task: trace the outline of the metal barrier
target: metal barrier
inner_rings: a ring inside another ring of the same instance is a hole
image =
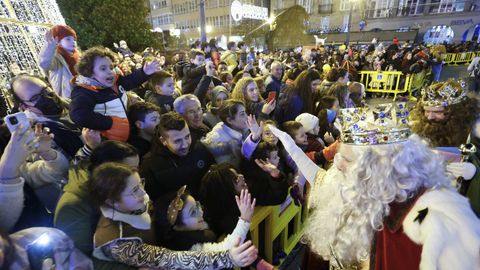
[[[445,64],[450,65],[462,65],[460,64],[466,65],[470,64],[470,63],[476,56],[480,57],[480,51],[476,51],[478,52],[468,52],[454,53],[450,53],[446,54],[446,56],[444,60]]]
[[[409,98],[413,97],[411,92],[412,84],[412,75],[410,74],[405,75],[399,71],[360,71],[359,74],[361,75],[360,82],[363,83],[367,92],[379,93],[383,93],[394,94],[393,102],[395,101],[398,94],[409,92]]]
[[[250,227],[250,231],[253,244],[258,248],[261,240],[264,244],[265,250],[264,249],[265,259],[272,264],[273,258],[274,241],[280,235],[280,248],[287,254],[289,254],[299,241],[303,235],[304,222],[305,222],[307,215],[306,207],[299,207],[294,204],[289,196],[286,201],[288,205],[281,211],[281,205],[271,206],[257,206],[253,215]],[[265,225],[264,228],[263,239],[260,239],[260,225],[263,221]],[[290,231],[289,224],[293,221],[292,231]]]

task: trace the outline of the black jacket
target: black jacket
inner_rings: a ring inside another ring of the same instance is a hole
[[[206,74],[205,65],[199,66],[197,67],[196,65],[192,64],[188,64],[183,67],[182,88],[182,94],[188,94],[193,93],[196,87],[200,82],[202,78],[202,76]]]
[[[283,203],[287,197],[289,186],[285,173],[281,172],[279,178],[274,178],[269,174],[261,169],[253,160],[249,161],[243,158],[241,166],[241,171],[243,172],[249,191],[252,195],[252,197],[256,199],[257,205],[277,205]]]
[[[175,99],[173,96],[169,96],[161,95],[153,91],[148,90],[150,91],[146,91],[145,97],[145,101],[152,103],[160,107],[161,111],[161,114],[163,114],[170,111],[173,111],[173,103]]]
[[[186,185],[188,189],[194,198],[198,198],[198,193],[201,180],[204,175],[208,170],[211,164],[215,162],[214,158],[203,144],[192,142],[188,156],[178,156],[169,151],[167,148],[159,143],[155,143],[152,147],[151,151],[144,156],[141,166],[140,175],[145,178],[145,189],[153,202],[162,195],[177,191],[181,186]]]

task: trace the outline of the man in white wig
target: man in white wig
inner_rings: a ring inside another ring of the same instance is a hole
[[[458,194],[450,184],[442,159],[432,151],[422,139],[416,135],[410,135],[407,121],[408,113],[402,103],[380,105],[374,108],[358,108],[342,110],[340,114],[343,129],[339,151],[336,155],[331,169],[325,171],[310,161],[287,134],[271,126],[268,127],[281,141],[305,177],[313,186],[310,198],[311,215],[306,230],[306,237],[312,250],[326,260],[336,269],[380,269],[384,270],[445,269],[480,269],[480,222],[472,211],[467,199]]]

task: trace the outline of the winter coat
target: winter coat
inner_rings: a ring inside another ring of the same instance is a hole
[[[167,113],[165,112],[173,111],[173,103],[175,99],[173,96],[167,96],[158,94],[152,91],[147,91],[145,95],[145,101],[152,103],[160,107],[161,113],[162,114]]]
[[[71,81],[73,76],[65,59],[57,51],[57,47],[55,43],[50,44],[46,43],[42,48],[39,54],[39,64],[40,66],[48,76],[49,81],[52,87],[57,94],[63,98],[70,99],[71,95],[72,87]]]
[[[89,174],[87,169],[89,162],[85,159],[76,164],[72,164],[69,171],[69,182],[64,188],[64,193],[58,202],[54,217],[54,227],[61,230],[72,239],[76,247],[86,255],[91,257],[93,250],[93,237],[100,213],[97,207],[92,203],[87,186]],[[93,258],[95,269],[110,269],[131,270],[136,269],[120,263],[101,261]]]
[[[156,201],[161,196],[176,191],[185,184],[193,197],[197,198],[201,180],[204,175],[215,161],[213,157],[203,144],[192,142],[189,153],[185,156],[178,156],[169,151],[166,147],[159,143],[155,143],[150,152],[144,156],[141,166],[140,172],[141,176],[145,178],[145,189],[152,201]]]
[[[206,74],[205,66],[204,65],[200,66],[196,66],[195,64],[189,63],[191,64],[187,64],[183,67],[182,88],[182,94],[189,94],[193,93],[196,87],[200,82],[202,78],[202,76]]]
[[[265,88],[266,90],[264,94],[262,95],[264,99],[267,99],[269,92],[274,91],[277,93],[277,97],[279,97],[280,93],[282,92],[284,87],[285,87],[285,83],[283,83],[283,82],[272,75],[270,75],[266,78],[265,83]]]
[[[241,133],[231,128],[223,122],[220,122],[205,137],[201,141],[208,149],[215,158],[217,163],[227,162],[233,165],[237,168],[239,167],[241,159],[241,149],[245,136]]]
[[[287,197],[289,186],[285,173],[281,172],[279,178],[274,178],[268,173],[264,171],[252,160],[242,159],[241,170],[243,172],[249,191],[252,195],[252,198],[256,198],[257,205],[277,205],[283,203]]]
[[[57,261],[55,261],[56,269],[72,269],[93,270],[94,266],[91,260],[81,252],[72,244],[72,240],[60,230],[54,228],[40,227],[33,227],[15,233],[10,235],[15,248],[15,260],[9,269],[14,270],[27,269],[31,269],[27,252],[27,246],[36,240],[45,235],[50,239],[49,245],[56,251],[55,254]]]
[[[222,54],[221,57],[221,61],[223,61],[227,64],[228,68],[228,71],[233,74],[233,70],[237,67],[238,63],[237,60],[237,56],[236,52],[233,52],[228,50]]]
[[[76,84],[72,92],[70,107],[70,117],[79,126],[95,130],[104,131],[103,135],[109,139],[114,139],[124,141],[128,140],[129,131],[129,127],[126,110],[128,101],[126,91],[136,88],[148,80],[149,76],[144,73],[143,69],[138,69],[128,76],[120,77],[116,77],[114,83],[114,87],[104,88],[90,84],[84,80],[77,79]]]

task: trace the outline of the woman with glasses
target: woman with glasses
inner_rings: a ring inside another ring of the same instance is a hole
[[[170,269],[201,269],[242,267],[250,264],[256,259],[257,251],[250,241],[239,246],[240,239],[236,239],[229,250],[214,252],[205,252],[173,251],[157,246],[155,231],[151,225],[151,218],[149,210],[149,198],[143,187],[143,182],[139,176],[137,169],[124,164],[110,162],[101,165],[94,170],[88,184],[91,196],[95,203],[100,206],[101,216],[98,222],[94,237],[94,247],[93,256],[100,260],[120,262],[135,267]]]

